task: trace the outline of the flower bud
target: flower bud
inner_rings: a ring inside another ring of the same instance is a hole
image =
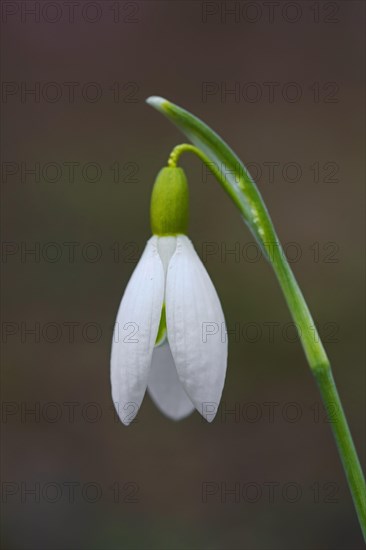
[[[165,167],[159,173],[154,184],[151,200],[150,214],[152,233],[158,236],[169,236],[180,234],[187,234],[188,224],[188,219],[189,197],[187,180],[183,169],[179,167]]]

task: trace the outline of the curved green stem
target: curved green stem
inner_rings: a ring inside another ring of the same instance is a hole
[[[258,240],[267,258],[272,265],[276,274],[295,322],[301,338],[302,344],[310,366],[313,371],[329,367],[329,361],[309,310],[296,280],[288,263],[280,242],[267,212],[262,211],[259,219],[257,235]],[[228,184],[225,178],[215,164],[198,148],[189,144],[181,144],[174,148],[168,160],[169,166],[175,166],[183,152],[191,152],[198,156],[201,160],[212,172],[244,216],[246,215],[246,209]]]
[[[268,213],[259,194],[255,197],[258,201],[251,203],[250,198],[244,202],[216,165],[201,149],[189,144],[181,144],[174,148],[168,160],[168,166],[175,167],[180,157],[183,152],[193,152],[208,167],[239,209],[248,224],[248,207],[254,216],[249,226],[255,234],[274,270],[299,333],[300,339],[310,367],[316,380],[326,409],[330,420],[340,456],[346,475],[363,534],[366,541],[366,484],[354,444],[332,374],[329,361],[311,314],[301,291],[287,260]],[[249,182],[239,173],[237,183],[240,190]]]
[[[183,144],[175,146],[172,151],[168,160],[168,167],[176,167],[179,159],[182,153],[187,152],[191,152],[198,156],[203,163],[207,166],[216,178],[222,185],[231,198],[239,209],[242,210],[242,203],[239,199],[238,195],[233,191],[232,187],[228,184],[226,180],[221,178],[220,172],[215,163],[211,162],[209,158],[198,148],[190,144]]]

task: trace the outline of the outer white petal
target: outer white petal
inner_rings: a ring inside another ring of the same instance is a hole
[[[124,424],[128,425],[136,415],[143,399],[146,389],[154,346],[158,330],[164,295],[164,270],[159,256],[156,237],[152,237],[148,242],[141,258],[134,271],[123,296],[117,316],[113,339],[111,359],[111,375],[112,395],[115,406],[121,420]]]
[[[168,339],[179,377],[188,395],[200,413],[209,421],[213,420],[220,401],[225,379],[227,363],[227,339],[225,321],[219,298],[205,268],[194,249],[193,245],[186,236],[178,236],[176,250],[169,264],[166,283],[166,301],[167,333]]]
[[[154,349],[148,384],[148,391],[157,407],[167,416],[175,420],[179,420],[192,413],[195,408],[185,392],[179,379],[168,342]]]

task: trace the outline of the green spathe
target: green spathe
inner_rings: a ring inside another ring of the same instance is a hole
[[[183,169],[179,167],[165,167],[159,173],[154,184],[151,200],[150,212],[152,233],[158,236],[170,236],[180,234],[187,234],[188,224],[188,216],[189,196],[187,180]]]

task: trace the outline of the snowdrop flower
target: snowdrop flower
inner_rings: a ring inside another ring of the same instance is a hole
[[[218,296],[205,268],[186,234],[188,222],[188,187],[185,175],[181,168],[166,167],[161,170],[154,185],[151,202],[151,223],[153,235],[149,240],[141,258],[134,271],[122,298],[116,321],[119,336],[113,340],[111,359],[111,383],[113,400],[121,421],[127,425],[135,418],[147,388],[151,397],[159,409],[170,418],[178,420],[192,413],[195,407],[209,422],[213,419],[221,398],[227,366],[227,342],[224,316]],[[124,337],[125,329],[136,327],[135,333]]]

